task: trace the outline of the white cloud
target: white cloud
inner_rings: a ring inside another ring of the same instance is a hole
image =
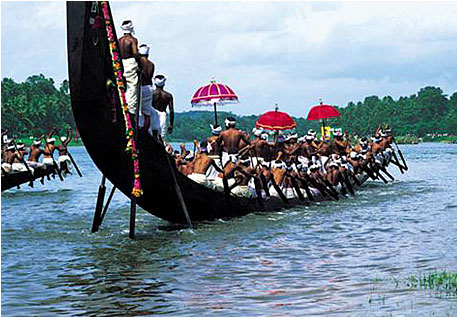
[[[358,101],[369,95],[411,95],[424,85],[440,85],[447,94],[456,91],[456,3],[450,2],[192,2],[110,2],[117,27],[125,19],[133,20],[139,42],[152,44],[151,55],[157,71],[168,75],[167,87],[174,95],[178,110],[188,109],[190,96],[212,76],[230,85],[240,96],[242,104],[229,109],[245,114],[261,112],[276,103],[296,115],[305,115],[305,110],[320,99],[344,106],[349,100]],[[3,76],[11,76],[21,81],[29,75],[42,72],[59,82],[66,77],[65,4],[60,2],[17,3],[2,3],[2,64]]]

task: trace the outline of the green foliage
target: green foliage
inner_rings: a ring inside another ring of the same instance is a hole
[[[396,100],[389,96],[381,98],[374,96],[366,97],[363,102],[349,102],[347,107],[338,107],[342,117],[328,120],[327,124],[334,127],[341,127],[349,132],[360,136],[371,134],[380,123],[388,123],[393,129],[396,135],[410,135],[415,137],[424,137],[428,134],[446,134],[456,136],[457,126],[457,92],[447,98],[439,87],[424,87],[416,94]],[[68,80],[63,81],[57,90],[54,81],[41,75],[30,76],[24,83],[17,83],[9,78],[4,78],[1,85],[2,109],[2,127],[19,136],[39,135],[49,131],[53,126],[62,127],[75,127],[73,116],[71,111]],[[191,111],[176,114],[173,134],[168,139],[172,141],[190,141],[194,139],[203,140],[211,134],[209,124],[214,122],[214,116],[212,111]],[[228,112],[219,111],[218,115],[219,123],[223,125],[225,117],[232,116],[236,118],[238,127],[250,133],[259,115],[238,116]],[[304,135],[310,127],[319,132],[320,122],[295,117],[298,135]]]
[[[448,294],[457,295],[457,273],[455,272],[444,271],[440,272],[434,272],[422,275],[411,275],[408,279],[408,284],[410,287],[434,290]]]
[[[354,134],[363,135],[371,134],[380,123],[386,123],[390,125],[396,135],[411,135],[419,137],[423,137],[427,134],[443,134],[456,135],[457,127],[457,95],[456,91],[449,99],[445,96],[440,88],[428,86],[421,89],[416,95],[412,95],[408,97],[401,97],[396,101],[389,96],[380,99],[376,96],[367,97],[363,102],[359,102],[355,105],[352,101],[344,108],[338,108],[342,116],[328,121],[332,125],[339,126],[348,131]]]
[[[55,88],[53,79],[45,77],[41,74],[28,77],[24,83],[17,83],[9,78],[4,78],[1,84],[1,88],[2,105],[1,109],[2,119],[2,128],[8,129],[11,134],[22,135],[39,135],[47,132],[55,126],[62,127],[75,127],[73,116],[70,105],[69,85],[67,80],[63,81],[59,90]]]

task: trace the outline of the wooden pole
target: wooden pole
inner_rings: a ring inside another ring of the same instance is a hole
[[[188,213],[188,211],[179,186],[171,161],[168,153],[165,154],[165,155],[167,159],[174,184],[176,193],[179,201],[181,205],[186,221],[190,229],[191,227],[192,229],[192,223]]]
[[[132,193],[131,198],[130,217],[129,234],[129,238],[134,239],[135,239],[135,227],[136,209],[136,198]]]
[[[100,218],[100,225],[101,225],[104,218],[107,212],[109,205],[111,202],[113,196],[116,190],[116,188],[114,185],[113,187],[108,198],[103,210],[103,211]]]
[[[217,120],[217,109],[216,102],[214,102],[214,112],[215,122],[215,126],[218,125]]]
[[[101,213],[106,189],[105,185],[106,177],[104,176],[103,175],[101,183],[99,187],[96,205],[91,232],[93,233],[98,231],[100,223],[101,223]]]

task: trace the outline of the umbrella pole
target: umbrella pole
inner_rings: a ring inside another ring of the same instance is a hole
[[[214,112],[215,122],[215,126],[217,126],[217,116],[216,101],[214,104]]]
[[[326,120],[322,119],[323,131],[323,141],[327,140],[326,139],[326,131],[325,127],[326,127],[325,121]]]

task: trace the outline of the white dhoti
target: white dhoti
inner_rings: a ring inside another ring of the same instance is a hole
[[[126,88],[126,101],[128,105],[129,111],[131,114],[135,114],[138,100],[137,96],[138,80],[138,72],[139,68],[136,60],[132,57],[133,58],[123,59],[122,60],[124,72],[123,74],[126,80],[127,87]]]
[[[27,161],[27,165],[28,163],[29,167],[34,168],[40,168],[44,166],[43,164],[38,162],[32,161]]]
[[[217,191],[224,191],[224,187],[223,178],[216,177],[212,182],[215,186]],[[230,187],[235,184],[235,179],[233,178],[229,178],[231,179],[227,179],[228,183],[229,188]]]
[[[300,155],[298,156],[298,160],[303,166],[308,167],[309,159],[307,157]]]
[[[27,171],[28,171],[26,167],[23,163],[13,163],[12,166],[12,171],[20,172]]]
[[[191,173],[193,174],[189,174],[188,177],[189,178],[197,183],[198,183],[212,189],[216,189],[216,186],[209,180],[208,179],[205,174],[195,173]]]
[[[235,195],[235,196],[242,197],[250,198],[255,197],[255,194],[252,189],[248,186],[236,186],[236,187],[232,189],[231,193]]]
[[[54,163],[54,162],[53,158],[48,157],[50,158],[43,158],[43,164],[46,165],[53,165]]]
[[[222,158],[220,161],[220,156],[218,155],[209,155],[208,157],[212,159],[213,159],[213,160],[220,169],[222,169]]]
[[[2,163],[1,165],[4,171],[5,170],[7,173],[10,172],[12,167],[11,168],[11,164],[7,163]]]
[[[257,166],[262,164],[264,162],[264,158],[260,157],[250,157],[250,166],[251,164],[252,168],[256,168]]]
[[[150,85],[142,85],[141,88],[140,111],[139,109],[139,120],[138,122],[139,128],[143,128],[145,120],[145,116],[149,116],[151,118],[153,110],[152,103],[152,97],[153,99],[152,90],[152,86]],[[152,136],[152,131],[151,120],[150,123],[150,128],[149,126],[148,131]]]
[[[152,130],[154,130],[159,131],[162,138],[166,137],[165,136],[166,130],[166,124],[167,116],[166,112],[161,112],[154,108],[152,108],[151,122],[151,126]]]
[[[236,161],[238,156],[238,154],[228,154],[228,153],[223,151],[222,154],[222,161],[223,167],[230,161]]]

